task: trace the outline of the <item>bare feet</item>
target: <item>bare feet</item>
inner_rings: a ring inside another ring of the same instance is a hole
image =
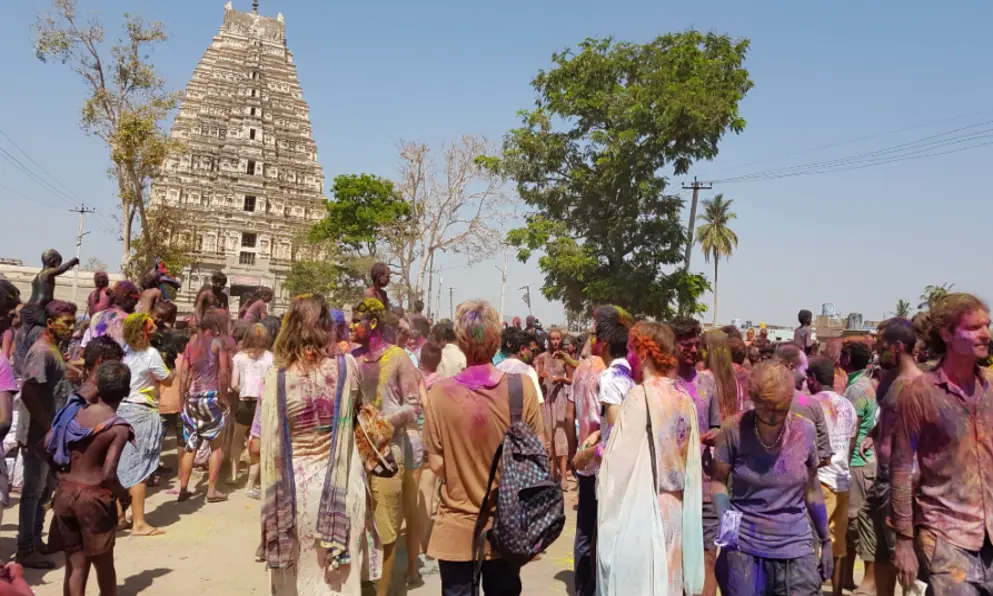
[[[158,528],[153,527],[146,524],[141,527],[136,526],[132,531],[131,536],[156,536],[165,534],[165,531]]]

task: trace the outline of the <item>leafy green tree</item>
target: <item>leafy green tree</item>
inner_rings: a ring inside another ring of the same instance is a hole
[[[376,258],[370,257],[362,257],[351,254],[342,254],[334,242],[308,243],[302,240],[295,245],[298,252],[284,282],[284,286],[291,295],[310,293],[319,293],[324,295],[332,305],[355,304],[361,296],[367,281],[367,275]]]
[[[163,79],[157,76],[153,66],[148,60],[151,47],[168,39],[160,22],[149,23],[139,17],[124,13],[124,35],[109,49],[104,46],[104,27],[97,16],[82,18],[77,13],[75,0],[53,0],[53,12],[39,17],[35,25],[36,36],[35,45],[36,56],[43,62],[54,60],[70,66],[84,82],[88,96],[82,105],[80,126],[86,133],[96,135],[107,144],[113,165],[108,172],[118,185],[123,244],[122,271],[131,257],[136,217],[141,228],[142,241],[148,251],[155,243],[149,231],[147,208],[151,178],[170,152],[182,151],[182,145],[166,136],[161,125],[179,102],[180,93],[166,91]],[[155,255],[141,255],[144,260]]]
[[[680,267],[687,235],[680,220],[683,201],[667,192],[666,170],[682,176],[694,161],[716,157],[720,140],[728,131],[739,133],[745,125],[737,106],[753,84],[743,65],[749,42],[714,34],[690,31],[663,35],[644,45],[604,39],[586,39],[576,50],[553,54],[553,68],[540,72],[531,83],[537,93],[536,108],[520,112],[522,125],[506,135],[502,156],[486,161],[516,181],[519,195],[532,210],[524,226],[509,233],[507,241],[519,249],[518,260],[527,261],[536,249],[545,253],[537,262],[545,277],[542,293],[549,300],[561,300],[568,309],[582,310],[595,303],[613,303],[625,307],[636,316],[671,317],[674,313],[673,302],[680,301],[687,313],[706,310],[697,301],[708,285],[705,279]]]
[[[738,238],[735,232],[728,225],[730,221],[737,218],[736,214],[730,210],[733,200],[724,201],[723,194],[719,193],[711,200],[703,200],[704,212],[696,218],[704,223],[696,231],[696,242],[701,246],[705,259],[709,263],[712,259],[714,263],[714,279],[713,283],[714,305],[713,324],[717,326],[718,314],[718,266],[721,258],[729,259],[738,244]]]
[[[946,282],[939,285],[927,285],[920,297],[921,302],[918,307],[920,309],[926,308],[930,309],[937,302],[947,296],[955,285]]]
[[[908,301],[901,299],[897,302],[894,314],[894,316],[899,318],[910,319],[912,306]]]
[[[334,241],[362,256],[376,257],[385,230],[404,227],[409,220],[411,212],[410,207],[395,188],[392,181],[369,174],[339,175],[334,179],[331,190],[332,199],[325,201],[327,215],[311,229],[309,239],[313,242]]]

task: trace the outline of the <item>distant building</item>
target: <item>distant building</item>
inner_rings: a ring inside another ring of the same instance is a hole
[[[72,289],[75,278],[78,272],[78,284],[75,301],[79,314],[86,314],[88,294],[95,289],[93,278],[94,272],[80,271],[74,269],[56,278],[56,285],[54,295],[55,299],[68,301],[72,302]],[[0,262],[0,274],[11,282],[20,290],[22,303],[30,298],[32,281],[40,271],[41,267],[30,267],[10,265]],[[124,279],[122,274],[107,274],[111,284]]]
[[[228,276],[232,311],[238,308],[237,298],[264,286],[274,290],[274,309],[284,310],[290,298],[283,285],[297,251],[294,240],[324,216],[324,177],[313,136],[308,107],[303,96],[292,54],[287,47],[285,23],[282,15],[272,18],[234,10],[228,1],[222,26],[193,72],[170,134],[186,144],[186,151],[168,157],[152,185],[150,204],[177,207],[189,212],[194,228],[184,235],[193,247],[191,265],[181,272],[173,272],[184,282],[176,300],[181,312],[192,311],[195,296],[217,270]]]

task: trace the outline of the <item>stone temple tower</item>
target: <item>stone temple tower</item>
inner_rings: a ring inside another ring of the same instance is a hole
[[[309,116],[291,53],[287,47],[283,15],[271,18],[258,15],[257,0],[251,13],[235,11],[229,1],[225,7],[223,24],[192,74],[170,134],[185,144],[186,150],[169,157],[152,183],[151,203],[183,209],[189,228],[193,264],[178,274],[184,284],[176,301],[181,313],[192,311],[195,294],[208,282],[213,271],[223,271],[228,277],[231,310],[236,311],[241,297],[260,287],[270,287],[276,295],[271,309],[283,310],[289,297],[282,286],[295,254],[294,239],[323,217],[323,171],[319,164]]]

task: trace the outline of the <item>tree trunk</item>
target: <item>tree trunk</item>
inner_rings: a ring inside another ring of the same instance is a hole
[[[122,256],[120,266],[120,271],[124,272],[130,258],[131,244],[131,219],[127,215],[126,210],[122,210]]]
[[[713,323],[716,328],[718,319],[718,267],[719,257],[715,255],[715,267],[714,290],[714,310]]]

